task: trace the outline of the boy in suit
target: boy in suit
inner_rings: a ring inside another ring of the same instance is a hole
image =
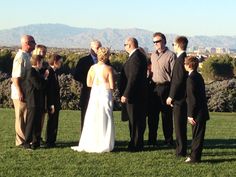
[[[185,58],[184,66],[185,66],[186,71],[188,71],[188,76],[186,85],[187,97],[186,99],[187,103],[187,113],[188,121],[192,126],[192,137],[191,152],[190,157],[189,157],[184,161],[187,163],[193,163],[200,162],[203,148],[204,137],[205,133],[206,125],[206,121],[209,120],[209,114],[207,105],[207,101],[205,91],[205,86],[204,81],[201,75],[197,71],[198,66],[199,62],[197,58],[192,56],[190,56]]]
[[[57,139],[58,124],[59,112],[61,108],[60,99],[60,87],[58,79],[58,75],[56,71],[58,69],[61,67],[63,60],[63,59],[60,55],[56,54],[52,54],[48,62],[50,66],[49,67],[49,72],[47,89],[46,94],[47,98],[48,116],[48,118],[46,132],[46,147],[49,148],[55,147],[56,137]]]
[[[40,140],[41,120],[44,108],[45,99],[44,98],[44,89],[46,86],[46,80],[48,75],[48,71],[45,71],[44,76],[38,71],[42,68],[42,64],[43,60],[42,56],[37,55],[33,55],[30,60],[32,67],[27,74],[25,84],[25,90],[24,88],[26,101],[27,109],[27,122],[25,132],[25,142],[23,145],[25,149],[34,149],[40,146]]]

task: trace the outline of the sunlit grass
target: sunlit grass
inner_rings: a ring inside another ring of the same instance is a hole
[[[116,129],[116,144],[114,152],[109,153],[97,154],[81,153],[72,151],[69,146],[77,145],[80,135],[80,111],[61,111],[59,123],[58,142],[58,147],[51,149],[46,149],[42,148],[34,151],[29,151],[15,147],[14,116],[14,110],[10,109],[0,109],[0,176],[8,177],[15,176],[57,176],[110,176],[164,176],[168,177],[173,176],[224,176],[235,176],[236,172],[236,133],[235,129],[236,125],[236,113],[211,113],[211,120],[207,122],[207,128],[203,153],[202,163],[193,165],[185,164],[183,159],[177,159],[174,155],[174,149],[170,149],[162,145],[156,148],[151,148],[146,145],[143,152],[133,153],[126,151],[129,138],[129,134],[127,122],[121,122],[120,117],[120,112],[114,112],[115,125]],[[158,137],[160,140],[160,145],[163,141],[163,136],[161,128],[158,132]],[[188,130],[189,144],[191,137],[191,130],[188,126]],[[147,140],[147,130],[145,133],[145,140]]]

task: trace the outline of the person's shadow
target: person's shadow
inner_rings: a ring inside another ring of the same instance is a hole
[[[235,149],[236,147],[236,139],[205,139],[204,142],[204,149],[218,149],[218,151],[207,151],[203,152],[205,157],[206,156],[210,156],[214,157],[214,159],[202,160],[203,163],[215,163],[232,162],[236,161],[236,157],[235,152],[231,151],[228,150],[231,149]],[[164,144],[164,140],[159,140],[157,146],[149,146],[147,142],[148,141],[144,141],[144,147],[143,151],[145,152],[150,151],[156,151],[158,150],[173,149],[174,151],[175,147],[173,146],[167,146]],[[128,141],[124,141],[119,140],[115,141],[115,146],[112,152],[114,153],[121,152],[129,152],[128,147]],[[78,141],[71,141],[69,142],[59,141],[58,140],[57,145],[55,148],[67,148],[72,146],[76,146],[78,145]],[[188,149],[190,149],[191,145],[191,140],[188,140]],[[230,156],[227,159],[226,156]]]

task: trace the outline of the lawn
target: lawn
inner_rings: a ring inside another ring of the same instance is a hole
[[[23,177],[45,177],[51,176],[60,177],[89,176],[93,177],[98,176],[119,176],[123,177],[127,176],[148,177],[150,176],[173,177],[209,176],[231,177],[236,175],[236,113],[211,113],[211,119],[207,124],[207,129],[205,139],[202,161],[200,164],[185,164],[182,158],[175,158],[174,149],[168,148],[162,145],[163,141],[163,135],[160,127],[158,134],[160,145],[159,147],[151,148],[146,145],[144,151],[133,153],[126,151],[129,138],[127,122],[120,122],[120,112],[114,112],[116,139],[116,144],[113,152],[100,154],[75,152],[70,149],[70,146],[77,145],[80,135],[80,111],[61,111],[59,124],[58,141],[57,147],[52,149],[46,149],[42,148],[34,151],[29,151],[15,147],[14,116],[14,109],[0,109],[0,177],[10,177],[14,176]],[[188,131],[189,145],[191,142],[191,128],[188,126]],[[147,130],[144,138],[147,140]]]

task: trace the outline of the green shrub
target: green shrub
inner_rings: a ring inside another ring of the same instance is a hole
[[[13,61],[14,57],[15,56],[13,56],[11,51],[7,49],[3,49],[1,50],[0,51],[0,70],[1,72],[11,74]]]
[[[212,56],[208,58],[205,62],[203,62],[202,68],[201,70],[202,74],[206,81],[217,80],[222,80],[232,78],[234,75],[234,68],[233,63],[234,59],[228,55],[222,55],[220,56]]]

